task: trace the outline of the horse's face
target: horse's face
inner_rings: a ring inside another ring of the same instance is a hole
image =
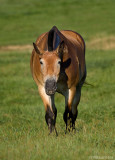
[[[60,70],[61,64],[61,60],[58,55],[54,52],[47,52],[43,54],[44,55],[40,57],[40,61],[38,62],[40,62],[41,72],[43,79],[45,87],[46,93],[46,94],[50,95],[54,94],[57,88],[57,81],[59,77]]]
[[[34,48],[36,52],[37,54],[38,52],[39,58],[40,68],[42,76],[45,89],[47,95],[52,95],[56,92],[57,86],[57,82],[59,77],[61,65],[62,54],[64,49],[64,43],[61,43],[56,50],[51,52],[47,51],[41,51],[34,43]]]

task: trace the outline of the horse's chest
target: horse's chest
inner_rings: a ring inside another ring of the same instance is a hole
[[[67,75],[66,77],[65,73],[61,73],[61,74],[57,83],[57,92],[58,92],[64,95],[66,92],[68,88],[67,81]]]

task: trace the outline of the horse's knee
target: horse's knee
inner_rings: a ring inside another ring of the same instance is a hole
[[[55,108],[54,114],[51,110],[50,107],[47,107],[46,114],[45,115],[45,119],[47,124],[50,131],[51,132],[54,130],[56,121],[57,113],[57,109]]]

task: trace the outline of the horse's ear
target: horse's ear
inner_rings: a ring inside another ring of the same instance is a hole
[[[60,58],[61,58],[64,56],[62,55],[68,52],[68,48],[66,44],[65,44],[63,40],[58,46],[56,50],[56,51]]]
[[[42,54],[39,49],[35,43],[33,43],[34,48],[37,54],[42,55]]]

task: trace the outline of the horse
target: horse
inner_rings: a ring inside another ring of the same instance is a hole
[[[35,43],[33,43],[33,49],[30,62],[30,65],[33,78],[36,83],[38,87],[38,91],[41,98],[45,107],[45,119],[48,126],[49,134],[53,132],[55,130],[57,136],[56,125],[57,110],[56,108],[54,98],[56,92],[60,93],[61,94],[65,97],[65,110],[63,116],[64,121],[66,126],[66,131],[74,130],[75,128],[75,123],[78,113],[78,105],[80,101],[81,93],[81,89],[85,81],[86,77],[86,73],[85,52],[85,44],[84,40],[81,35],[74,31],[70,30],[60,30],[60,32],[56,26],[55,26],[48,32],[46,32],[40,35],[37,39]]]

